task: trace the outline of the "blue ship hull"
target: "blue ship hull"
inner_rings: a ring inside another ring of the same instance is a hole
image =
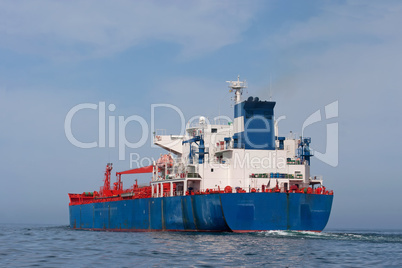
[[[248,232],[253,231],[276,230],[322,231],[328,222],[332,205],[333,195],[324,195],[293,193],[228,193],[224,194],[218,194],[135,199],[77,205],[70,205],[70,227],[76,229],[123,231],[218,231]]]

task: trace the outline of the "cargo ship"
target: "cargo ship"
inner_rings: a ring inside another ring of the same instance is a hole
[[[297,137],[291,133],[286,137],[278,136],[278,127],[274,117],[275,101],[261,101],[258,97],[242,99],[243,90],[248,85],[238,77],[237,81],[229,81],[229,91],[234,93],[234,122],[209,121],[206,117],[200,117],[196,123],[187,124],[184,135],[166,135],[165,132],[154,134],[153,143],[168,151],[150,165],[116,173],[116,181],[111,186],[112,164],[107,163],[103,186],[98,191],[69,194],[69,209],[70,227],[74,229],[116,231],[194,231],[217,232],[251,232],[272,230],[321,231],[325,228],[330,215],[333,199],[333,191],[324,188],[322,176],[310,176],[310,160],[313,155],[309,146],[312,140],[307,137]],[[122,175],[149,173],[150,182],[145,186],[139,186],[137,182],[129,188],[123,189]]]

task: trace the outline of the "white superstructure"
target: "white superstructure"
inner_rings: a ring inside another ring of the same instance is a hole
[[[237,81],[229,81],[231,92],[235,92],[235,116],[234,123],[228,122],[221,124],[211,124],[204,117],[200,117],[197,125],[187,125],[185,136],[169,135],[156,133],[153,143],[171,152],[163,156],[154,165],[154,171],[151,183],[155,197],[162,196],[162,189],[166,184],[170,185],[170,195],[182,195],[210,190],[241,191],[249,192],[254,191],[258,192],[273,189],[287,191],[297,188],[306,188],[315,184],[322,185],[322,179],[312,178],[310,174],[310,161],[309,138],[296,138],[291,135],[287,137],[278,137],[277,126],[274,122],[273,113],[274,102],[259,101],[259,98],[250,98],[242,102],[241,97],[245,82]]]

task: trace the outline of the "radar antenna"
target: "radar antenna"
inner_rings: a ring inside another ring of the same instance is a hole
[[[241,81],[239,80],[240,78],[239,74],[238,77],[237,81],[225,81],[230,84],[229,85],[228,87],[230,88],[229,92],[235,92],[235,104],[240,103],[241,101],[241,96],[243,92],[243,88],[247,88],[246,81],[247,80]]]

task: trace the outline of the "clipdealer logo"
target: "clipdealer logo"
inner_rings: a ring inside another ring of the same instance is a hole
[[[326,148],[325,152],[320,152],[311,147],[311,150],[316,158],[325,163],[333,167],[338,167],[339,151],[339,141],[338,122],[326,123]],[[323,121],[321,114],[321,110],[317,110],[317,111],[310,115],[304,122],[302,128],[302,136],[304,136],[304,131],[307,127],[319,122]],[[338,101],[335,101],[325,106],[324,110],[326,120],[334,118],[338,118]]]
[[[89,103],[85,103],[79,104],[70,109],[66,116],[64,123],[64,129],[66,137],[71,144],[79,148],[85,149],[96,148],[103,148],[107,147],[112,148],[116,148],[116,116],[110,115],[108,116],[108,130],[106,127],[106,102],[99,102],[99,104]],[[156,108],[166,108],[171,109],[179,115],[181,122],[181,129],[180,133],[184,133],[185,122],[183,114],[179,108],[170,104],[151,104],[151,128],[144,118],[138,115],[132,115],[125,118],[124,116],[118,116],[118,128],[117,143],[119,155],[119,160],[125,160],[126,152],[126,148],[136,149],[141,147],[146,144],[150,133],[155,132],[155,112]],[[72,127],[72,123],[74,116],[78,116],[78,113],[85,109],[98,110],[98,141],[84,142],[78,140],[73,134]],[[131,142],[126,139],[126,127],[130,122],[135,122],[139,124],[141,129],[140,139],[136,142]],[[108,112],[114,112],[117,107],[113,104],[108,104]],[[106,132],[108,132],[108,142],[106,146]],[[151,146],[154,147],[154,146],[151,140]]]
[[[181,125],[180,135],[184,135],[186,126],[183,112],[176,106],[169,104],[151,104],[151,125],[149,126],[146,120],[142,117],[138,115],[132,115],[127,117],[121,116],[107,115],[106,106],[106,102],[99,102],[98,104],[90,103],[85,103],[79,104],[70,109],[66,116],[64,124],[64,129],[66,137],[72,145],[82,149],[99,148],[113,148],[118,147],[119,160],[125,160],[126,154],[126,148],[136,149],[145,145],[151,133],[155,133],[155,112],[157,108],[165,108],[173,110],[179,115]],[[98,141],[85,142],[79,141],[73,134],[72,127],[73,117],[79,116],[79,112],[85,109],[98,110]],[[334,167],[338,166],[338,122],[326,124],[327,131],[326,136],[326,152],[320,152],[311,147],[310,148],[316,158],[329,165]],[[139,124],[141,129],[140,139],[136,142],[131,142],[126,139],[126,127],[130,122],[135,122]],[[323,121],[321,115],[321,111],[317,110],[304,121],[302,128],[302,136],[304,137],[304,130],[308,127],[316,123]],[[338,118],[338,100],[325,106],[325,119]],[[145,162],[140,160],[138,153],[130,153],[130,168],[134,162],[137,164],[153,161],[147,158]],[[268,132],[273,131],[268,123],[264,121],[266,129],[258,130],[258,132]],[[208,143],[213,144],[218,141],[216,135],[211,135]],[[109,104],[107,108],[108,112],[114,112],[117,107],[113,104]],[[213,118],[219,120],[223,119],[229,122],[232,120],[227,116],[220,116]],[[177,143],[181,143],[181,139],[173,140],[167,146],[173,146]],[[276,119],[276,125],[282,120],[286,120],[286,116],[281,116]],[[193,116],[188,122],[189,125],[201,116]],[[154,144],[152,138],[150,146],[154,148],[160,148]],[[118,123],[117,129],[118,131],[116,146],[116,123]],[[211,123],[205,118],[207,125]],[[233,135],[233,133],[228,132],[227,135]],[[246,140],[249,134],[245,133]],[[255,120],[263,120],[259,117]],[[106,120],[109,124],[106,128]],[[250,131],[256,132],[255,128]],[[106,139],[106,132],[109,134]]]

